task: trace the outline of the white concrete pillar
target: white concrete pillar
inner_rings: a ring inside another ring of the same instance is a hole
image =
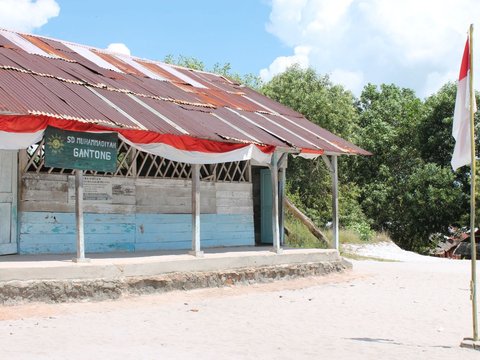
[[[275,151],[272,156],[271,170],[272,192],[272,227],[273,243],[273,247],[272,251],[278,254],[282,252],[280,244],[280,234],[279,227],[280,223],[279,219],[279,193],[278,170],[278,155]]]
[[[75,262],[87,262],[90,260],[85,258],[84,230],[84,225],[83,202],[83,170],[75,169],[75,198],[76,220],[77,234],[76,238],[77,256],[72,260]]]
[[[338,170],[337,155],[332,155],[331,157],[332,173],[331,171],[332,177],[332,219],[333,241],[335,249],[339,250],[339,222],[338,199]]]
[[[194,256],[201,257],[205,254],[200,250],[200,169],[201,165],[197,164],[192,164],[192,228],[192,249],[189,253]]]

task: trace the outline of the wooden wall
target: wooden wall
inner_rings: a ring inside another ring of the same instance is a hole
[[[108,189],[108,191],[90,194],[93,200],[84,200],[86,252],[131,251],[181,249],[189,249],[191,245],[191,182],[187,180],[153,179],[141,179],[114,177],[104,177],[99,180],[102,184],[94,187],[96,178],[88,178],[92,183],[91,188]],[[75,239],[76,235],[74,207],[74,175],[25,173],[22,177],[20,189],[19,214],[19,251],[24,254],[41,253],[69,253],[75,251]],[[223,183],[201,182],[201,247],[254,245],[253,200],[251,183]]]

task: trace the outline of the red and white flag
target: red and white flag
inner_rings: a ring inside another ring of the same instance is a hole
[[[451,163],[453,170],[456,170],[462,166],[471,164],[471,140],[470,117],[470,99],[469,80],[471,76],[470,53],[469,39],[467,39],[461,65],[459,77],[457,84],[457,90],[455,107],[452,134],[455,140],[455,145]],[[472,105],[474,113],[476,110],[475,97]]]

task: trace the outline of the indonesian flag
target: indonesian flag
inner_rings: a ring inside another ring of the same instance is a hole
[[[453,124],[452,135],[455,140],[455,145],[451,163],[452,167],[454,171],[463,166],[471,164],[471,140],[470,117],[470,103],[469,80],[471,75],[470,56],[470,52],[469,39],[467,39],[461,65],[458,83],[457,84],[457,90]],[[476,112],[475,98],[474,97],[473,107],[473,111]]]

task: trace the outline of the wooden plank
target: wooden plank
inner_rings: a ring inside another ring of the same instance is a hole
[[[150,223],[157,224],[167,224],[184,223],[188,223],[192,217],[188,214],[151,214],[137,213],[135,218],[136,224],[146,224]]]
[[[84,204],[84,211],[86,212],[104,214],[134,214],[136,211],[136,205],[116,204]]]
[[[59,180],[52,179],[26,178],[22,178],[22,186],[27,190],[46,190],[62,192],[68,192],[68,182]]]
[[[252,192],[250,191],[232,191],[219,190],[216,194],[216,198],[219,199],[233,199],[231,198],[238,199],[238,198],[245,199],[253,199]]]
[[[69,175],[70,176],[74,177],[72,175],[64,174],[34,173],[23,173],[22,176],[22,181],[25,179],[32,179],[43,181],[53,181],[64,182],[68,182]]]
[[[44,201],[40,202],[32,201],[25,201],[20,203],[20,212],[46,212],[67,213],[74,212],[74,204],[70,204],[55,202],[50,202]],[[85,212],[104,214],[118,213],[123,214],[134,214],[136,210],[136,205],[114,204],[87,204],[83,207]]]
[[[227,206],[217,206],[217,214],[253,214],[253,207],[251,206],[242,207],[238,206],[237,207]]]
[[[73,234],[20,234],[20,248],[26,246],[35,245],[66,244],[73,243],[75,247],[76,237],[75,233]],[[131,233],[126,234],[104,234],[101,236],[97,236],[97,234],[85,234],[85,244],[107,244],[124,243],[129,242],[134,243],[135,236]]]
[[[1,166],[0,177],[0,193],[12,193],[14,184],[12,182],[12,177],[15,170],[16,173],[16,167],[14,164],[14,159],[16,162],[16,156],[13,156],[12,151],[0,151],[0,162]]]
[[[160,242],[139,242],[135,244],[135,251],[142,251],[165,250],[187,250],[191,248],[191,239],[173,242],[168,241]]]
[[[136,227],[137,234],[146,234],[161,233],[163,234],[188,232],[190,234],[192,229],[191,216],[190,217],[189,222],[182,223],[164,224],[138,224]]]
[[[217,207],[228,206],[235,207],[239,206],[240,207],[251,207],[253,213],[253,200],[248,198],[217,198]]]
[[[191,180],[177,179],[162,179],[140,178],[136,178],[135,183],[136,187],[158,187],[162,188],[171,186],[176,187],[183,187],[191,189]],[[215,183],[211,182],[207,182],[201,181],[200,185],[202,190],[210,188],[215,188]]]
[[[20,254],[37,254],[41,253],[46,254],[70,254],[75,253],[75,244],[66,243],[62,244],[31,244],[25,245],[20,248]],[[130,242],[126,242],[124,243],[114,243],[106,244],[86,243],[86,253],[97,253],[120,252],[133,252],[135,249],[135,244]]]
[[[0,203],[0,244],[6,244],[11,243],[11,228],[12,208],[12,204],[7,202],[8,203]]]
[[[42,190],[25,188],[22,192],[22,197],[23,195],[22,201],[53,201],[63,203],[67,203],[68,197],[68,193],[64,191],[46,190]]]
[[[136,239],[136,243],[143,243],[164,242],[185,242],[188,244],[187,248],[191,250],[192,237],[192,233],[190,230],[189,232],[177,233],[159,233],[141,234],[137,234]]]
[[[214,183],[217,191],[252,191],[252,183],[224,183],[216,182],[218,183]]]
[[[76,234],[76,224],[42,223],[22,223],[20,229],[20,234],[50,234],[54,235],[59,234]],[[105,223],[85,223],[85,234],[97,234],[101,235],[108,234],[113,234],[134,233],[136,228],[134,224],[125,223],[117,224],[113,223],[109,224]]]
[[[178,205],[150,205],[146,206],[142,205],[137,205],[136,207],[137,213],[142,213],[146,214],[150,213],[163,214],[191,214],[191,205],[187,207],[186,205],[176,206]],[[201,213],[215,213],[215,209],[213,207],[211,203],[201,203]]]
[[[35,212],[20,212],[20,221],[23,223],[46,223],[69,224],[75,224],[75,215],[73,212],[69,213],[36,212]],[[125,223],[135,223],[135,216],[126,214],[107,214],[85,213],[85,223],[114,223],[118,224]]]

